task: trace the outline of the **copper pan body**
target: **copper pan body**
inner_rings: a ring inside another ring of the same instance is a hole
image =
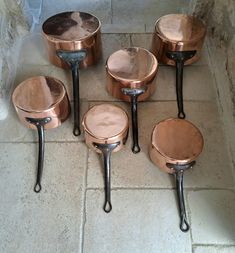
[[[98,62],[102,55],[101,30],[101,24],[98,18],[88,13],[82,12],[63,12],[55,15],[47,19],[43,24],[42,28],[42,32],[47,50],[49,61],[53,64],[59,67],[67,69],[70,68],[67,63],[60,59],[56,54],[56,50],[63,50],[72,51],[84,49],[87,51],[87,55],[85,59],[80,63],[79,67],[84,68],[94,64]]]
[[[58,79],[46,76],[37,76],[28,79],[24,81],[17,86],[13,92],[12,97],[12,101],[21,122],[26,126],[30,128],[37,129],[35,125],[29,123],[25,118],[43,119],[42,118],[50,117],[51,119],[50,123],[45,124],[44,129],[48,129],[55,128],[61,125],[68,117],[70,113],[70,106],[67,94],[64,86],[62,82]]]
[[[102,152],[94,146],[94,143],[107,144],[112,144],[117,142],[121,143],[112,151],[114,152],[118,151],[123,148],[127,139],[128,135],[129,124],[129,120],[126,112],[121,108],[117,106],[110,104],[99,104],[101,105],[96,105],[89,109],[86,113],[83,118],[82,124],[84,128],[85,137],[85,141],[87,145],[98,153]]]
[[[130,101],[130,96],[122,94],[122,88],[129,88],[133,89],[147,87],[146,91],[138,97],[138,101],[144,101],[154,93],[156,85],[156,77],[158,66],[157,60],[153,54],[147,50],[143,48],[137,47],[132,47],[119,50],[110,55],[106,63],[106,87],[108,92],[114,97],[124,101]]]
[[[151,144],[149,150],[149,154],[152,162],[165,172],[172,174],[176,172],[172,169],[167,167],[165,163],[178,164],[182,165],[190,163],[196,159],[202,151],[204,142],[203,141],[203,137],[199,129],[190,122],[186,120],[182,119],[167,119],[156,124],[153,130],[151,138]]]
[[[205,24],[201,20],[189,15],[181,14],[170,14],[161,17],[157,20],[155,24],[155,28],[152,40],[151,52],[156,56],[159,62],[170,65],[175,65],[175,62],[166,56],[166,52],[171,51],[192,51],[197,50],[196,54],[192,58],[187,60],[184,64],[187,65],[191,64],[195,62],[199,59],[204,40],[206,33],[206,28]]]

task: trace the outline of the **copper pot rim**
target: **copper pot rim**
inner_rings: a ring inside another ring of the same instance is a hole
[[[156,20],[155,24],[154,25],[154,33],[156,33],[162,40],[166,42],[175,44],[186,43],[192,43],[201,39],[206,35],[206,27],[205,23],[202,19],[194,17],[195,16],[191,15],[175,13],[176,14],[169,14],[162,16]],[[199,21],[205,29],[204,28],[204,32],[200,35],[202,36],[198,36],[193,39],[189,40],[174,40],[167,38],[159,31],[158,27],[158,23],[163,17],[172,16],[172,15],[185,16],[190,17]]]
[[[39,113],[50,112],[52,110],[63,100],[67,93],[66,92],[65,86],[64,86],[63,82],[56,78],[49,76],[34,76],[29,78],[28,78],[19,84],[17,86],[14,90],[12,94],[12,99],[14,106],[23,111],[29,113]],[[51,105],[48,109],[42,110],[28,110],[22,107],[16,103],[15,95],[18,88],[19,87],[23,85],[27,82],[34,78],[42,78],[40,77],[47,78],[45,77],[56,80],[56,82],[60,83],[62,88],[62,91],[60,96],[56,102]]]
[[[194,161],[201,153],[203,149],[204,145],[204,139],[202,134],[198,127],[196,127],[193,123],[189,121],[184,119],[172,118],[167,118],[163,120],[162,120],[156,124],[153,128],[151,136],[151,140],[153,140],[153,136],[156,129],[158,125],[167,121],[176,120],[182,121],[182,120],[186,122],[191,125],[194,129],[196,129],[199,134],[201,137],[201,143],[200,152],[199,152],[196,154],[187,159],[177,159],[166,155],[162,152],[161,151],[158,146],[154,145],[152,141],[151,142],[151,146],[162,156],[167,160],[165,161],[169,161],[176,164],[183,164],[187,163],[191,161]]]
[[[131,83],[136,84],[140,84],[150,79],[152,79],[157,72],[158,70],[158,61],[154,54],[152,53],[148,50],[142,47],[127,47],[120,49],[114,52],[107,58],[105,67],[108,74],[115,79],[120,82]],[[108,61],[111,56],[115,53],[121,50],[129,49],[133,49],[132,48],[140,49],[146,52],[147,52],[147,54],[151,56],[153,60],[154,64],[153,64],[154,66],[150,73],[147,75],[141,80],[136,78],[137,79],[120,78],[120,77],[116,75],[111,72],[108,66]]]
[[[48,18],[43,22],[42,27],[42,33],[45,38],[52,42],[54,42],[69,43],[74,42],[81,42],[89,38],[94,36],[94,35],[98,33],[101,28],[101,22],[96,16],[92,14],[87,12],[77,11],[68,11],[64,12],[58,13]],[[68,13],[70,12],[76,12],[88,14],[92,16],[97,19],[99,25],[98,26],[96,30],[88,35],[82,38],[75,40],[65,40],[56,38],[51,35],[46,34],[43,29],[44,24],[48,19],[60,14]]]
[[[128,115],[124,109],[117,105],[109,104],[110,105],[117,107],[122,110],[125,115],[127,119],[127,123],[126,125],[120,133],[113,135],[107,138],[108,137],[98,137],[91,132],[88,128],[85,123],[85,118],[86,120],[87,115],[91,109],[95,107],[100,105],[99,103],[98,105],[94,105],[88,109],[88,110],[84,115],[82,121],[82,125],[84,129],[85,132],[89,134],[89,135],[95,139],[96,139],[105,143],[110,142],[111,140],[116,138],[122,135],[126,132],[129,127],[129,119]]]

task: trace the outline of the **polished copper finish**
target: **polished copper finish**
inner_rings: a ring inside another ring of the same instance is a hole
[[[70,106],[67,94],[64,86],[62,82],[55,78],[50,77],[46,76],[36,76],[28,79],[19,84],[15,89],[12,95],[12,100],[19,117],[23,124],[30,128],[36,129],[35,125],[29,123],[25,118],[33,118],[37,119],[49,117],[51,118],[51,121],[44,126],[45,129],[55,128],[59,126],[64,121],[68,118],[70,111]]]
[[[190,51],[197,50],[196,55],[186,61],[185,60],[185,65],[191,64],[199,59],[202,47],[206,33],[206,26],[202,21],[195,17],[183,14],[170,14],[162,17],[157,20],[155,24],[155,29],[153,37],[152,42],[151,50],[160,62],[170,65],[175,65],[175,61],[167,57],[166,54],[169,51]]]
[[[88,13],[82,12],[63,12],[55,15],[49,18],[43,23],[42,30],[43,35],[44,39],[47,49],[49,60],[51,63],[59,67],[65,68],[69,68],[68,64],[62,60],[56,55],[56,51],[59,50],[75,51],[83,49],[87,50],[87,55],[85,59],[80,63],[79,67],[86,67],[95,64],[100,58],[102,54],[101,35],[101,24],[99,20],[94,16]]]
[[[149,151],[150,157],[154,164],[164,171],[171,174],[176,172],[174,170],[166,166],[167,163],[176,164],[187,164],[195,160],[201,152],[203,148],[203,137],[201,133],[198,128],[194,126],[191,122],[181,119],[168,119],[163,121],[162,121],[155,126],[152,133],[150,150]]]
[[[155,77],[157,72],[158,64],[157,60],[154,55],[147,50],[143,48],[137,47],[132,47],[119,50],[110,55],[106,63],[107,91],[114,97],[126,101],[130,101],[130,96],[126,95],[122,92],[122,88],[132,88],[130,89],[146,87],[146,91],[138,97],[138,101],[142,101],[147,99],[148,97],[152,95],[155,90]]]
[[[94,143],[106,144],[110,144],[120,142],[120,144],[113,150],[114,152],[118,151],[122,148],[125,143],[128,133],[129,124],[128,117],[125,111],[119,107],[111,104],[99,104],[101,105],[96,105],[89,109],[87,113],[84,115],[82,124],[84,128],[85,136],[85,141],[88,146],[93,149],[100,154],[100,150],[95,147]]]

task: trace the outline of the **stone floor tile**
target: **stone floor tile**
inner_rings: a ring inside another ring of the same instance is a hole
[[[141,253],[145,252],[152,253],[165,253],[180,252],[191,253],[191,247],[190,234],[180,232],[179,227],[178,212],[175,203],[174,195],[171,191],[155,190],[149,191],[139,190],[118,190],[112,191],[112,198],[113,210],[108,214],[103,211],[102,207],[104,199],[104,195],[102,191],[88,190],[86,196],[86,218],[84,240],[84,253],[96,252],[109,253],[107,252],[118,253]]]
[[[130,35],[128,34],[102,34],[102,39],[103,53],[103,57],[104,63],[105,63],[107,59],[111,54],[120,49],[130,47]]]
[[[117,0],[113,0],[112,2],[113,16],[112,20],[114,24],[134,24],[132,25],[139,24],[154,24],[157,19],[164,15],[171,13],[176,13],[180,11],[184,7],[189,3],[185,0],[177,0],[173,2],[169,0],[163,1],[155,0],[137,1],[131,0],[127,2],[123,1],[121,2]]]
[[[150,50],[151,48],[152,38],[152,34],[146,34],[142,33],[144,34],[131,34],[130,36],[131,42],[131,46],[138,47],[142,47],[148,49],[146,50]]]
[[[145,31],[145,25],[143,24],[134,24],[136,25],[130,24],[102,24],[102,25],[101,29],[102,33],[109,33],[113,34],[128,33],[144,33]]]
[[[204,100],[215,100],[215,97],[213,83],[213,78],[210,70],[208,66],[198,66],[188,66],[184,68],[183,94],[184,100],[195,100],[199,101]],[[156,89],[155,93],[151,96],[150,100],[176,100],[175,84],[176,86],[175,73],[175,68],[171,66],[159,66],[158,72],[156,78]]]
[[[235,246],[224,246],[226,247],[222,246],[197,246],[195,247],[193,252],[196,253],[234,253],[235,251]]]
[[[176,102],[144,102],[139,104],[138,108],[139,112],[138,116],[139,122],[139,141],[142,151],[137,154],[132,154],[131,149],[132,137],[130,132],[126,147],[118,152],[112,154],[112,187],[122,187],[126,188],[131,187],[164,187],[171,188],[175,186],[174,177],[166,174],[159,170],[149,159],[148,150],[152,129],[156,123],[164,119],[176,116]],[[185,181],[184,183],[186,187],[214,187],[216,188],[233,187],[234,184],[231,164],[229,159],[225,141],[221,126],[218,120],[219,116],[215,105],[211,103],[189,102],[185,102],[185,110],[188,116],[187,119],[194,123],[201,131],[204,137],[204,150],[198,159],[195,167],[191,170],[185,172]],[[88,163],[88,187],[103,187],[103,167],[101,157],[90,149]],[[123,108],[130,114],[130,108],[128,103],[115,103]]]
[[[44,0],[43,3],[43,9],[41,18],[41,22],[43,22],[49,17],[56,14],[61,12],[72,11],[78,11],[87,12],[92,14],[96,16],[101,22],[102,23],[110,23],[111,21],[111,0],[101,0],[97,1],[89,0],[84,0],[80,1],[72,0],[69,1],[63,0],[58,3],[56,0]]]
[[[1,130],[0,137],[0,142],[37,142],[38,136],[37,131],[28,128],[23,125],[20,121],[12,105],[11,107],[8,116],[4,121],[0,121],[0,126]],[[45,140],[46,142],[50,141],[59,142],[69,141],[70,142],[83,141],[84,139],[83,133],[80,137],[75,137],[72,132],[73,130],[73,111],[72,111],[69,117],[62,125],[57,128],[48,130],[45,131]],[[88,102],[81,102],[81,119],[83,114],[87,111],[88,107]],[[73,103],[71,106],[72,110],[73,110]]]
[[[235,208],[235,195],[234,191],[222,190],[203,190],[201,191],[189,192],[188,196],[190,211],[191,209],[191,223],[193,243],[198,244],[235,244],[235,222],[234,218]]]
[[[0,252],[12,253],[10,252],[24,253],[33,252],[37,253],[42,252],[49,253],[53,252],[74,253],[80,252],[83,211],[84,191],[86,163],[86,148],[84,144],[75,143],[77,144],[65,143],[61,144],[51,143],[47,143],[45,147],[45,163],[42,178],[42,189],[40,193],[36,194],[33,190],[35,181],[37,158],[37,148],[35,144],[1,144],[0,153],[0,196],[1,200],[0,211],[1,232],[0,239]]]

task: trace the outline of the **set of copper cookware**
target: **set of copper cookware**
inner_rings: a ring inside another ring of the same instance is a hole
[[[156,21],[152,42],[151,52],[143,48],[135,47],[121,49],[110,55],[106,62],[106,90],[114,97],[131,103],[132,134],[133,140],[132,153],[140,152],[138,137],[138,125],[137,108],[138,102],[147,100],[155,91],[155,84],[158,67],[158,62],[176,67],[176,88],[178,111],[178,118],[170,118],[157,123],[153,128],[149,150],[149,154],[152,161],[157,167],[168,173],[175,175],[180,217],[180,229],[185,232],[189,229],[186,215],[183,191],[183,172],[195,165],[195,160],[201,152],[203,147],[203,138],[198,128],[185,119],[185,114],[183,104],[183,71],[184,65],[191,64],[199,59],[206,31],[204,23],[192,16],[180,14],[171,14],[162,17]],[[72,73],[73,93],[73,118],[74,122],[73,133],[76,136],[80,134],[79,69],[88,67],[97,63],[102,56],[101,33],[101,23],[95,16],[82,12],[65,12],[50,17],[43,23],[42,31],[50,62],[55,65],[64,69],[70,69]],[[68,118],[71,110],[67,93],[64,84],[58,79],[47,76],[39,76],[29,78],[18,85],[13,92],[12,99],[17,113],[20,119],[26,126],[38,130],[39,146],[37,176],[34,191],[40,193],[44,154],[44,130],[58,127]],[[85,141],[90,148],[103,155],[104,165],[105,198],[104,211],[109,213],[112,208],[111,200],[110,165],[111,153],[121,150],[125,144],[128,136],[129,124],[128,114],[121,108],[111,104],[103,103],[92,107],[83,115],[82,125],[84,129]]]

